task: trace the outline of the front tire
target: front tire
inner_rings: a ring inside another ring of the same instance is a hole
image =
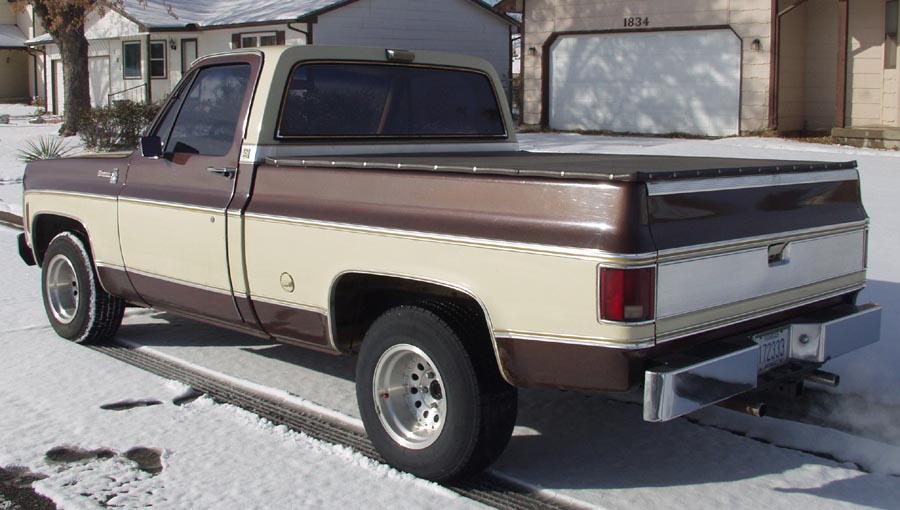
[[[100,287],[89,253],[81,239],[71,232],[62,232],[52,239],[45,253],[42,266],[42,290],[44,306],[50,323],[59,336],[76,342],[95,343],[107,340],[115,334],[122,321],[125,305],[122,299],[111,296]]]
[[[357,400],[366,430],[377,451],[394,467],[431,480],[442,481],[481,470],[497,459],[509,441],[515,422],[518,393],[499,376],[488,336],[479,328],[471,328],[471,316],[460,315],[458,307],[425,304],[392,308],[376,320],[369,329],[363,342],[357,366]]]

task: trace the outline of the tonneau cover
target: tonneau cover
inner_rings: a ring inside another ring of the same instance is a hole
[[[509,175],[616,181],[649,181],[728,176],[842,170],[856,168],[856,162],[823,162],[725,158],[572,153],[512,152],[500,152],[389,154],[339,156],[266,158],[267,163],[279,166],[361,168]]]

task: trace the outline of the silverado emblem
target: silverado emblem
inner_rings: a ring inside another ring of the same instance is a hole
[[[110,184],[116,184],[118,179],[118,169],[116,168],[111,172],[103,170],[98,171],[97,176],[101,178],[108,179]]]

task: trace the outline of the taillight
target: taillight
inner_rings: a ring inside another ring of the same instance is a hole
[[[610,268],[601,268],[600,283],[600,319],[618,322],[638,322],[652,320],[654,316],[655,268],[624,269]]]

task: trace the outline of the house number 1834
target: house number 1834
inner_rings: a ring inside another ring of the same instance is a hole
[[[642,27],[649,26],[649,17],[625,17],[624,20],[624,27],[630,28],[635,27]]]

